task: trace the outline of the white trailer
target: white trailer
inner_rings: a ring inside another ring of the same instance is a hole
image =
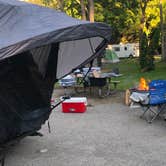
[[[138,57],[139,55],[139,44],[137,43],[130,43],[126,44],[120,44],[108,45],[108,49],[114,50],[113,51],[117,54],[119,58]]]

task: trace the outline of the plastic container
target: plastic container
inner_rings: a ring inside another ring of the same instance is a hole
[[[62,112],[65,113],[84,113],[87,109],[87,98],[85,97],[73,97],[71,98],[66,100],[62,102]]]
[[[59,82],[60,86],[66,87],[73,86],[76,84],[76,80],[75,77],[74,77],[70,75],[65,76],[67,77],[62,78]]]

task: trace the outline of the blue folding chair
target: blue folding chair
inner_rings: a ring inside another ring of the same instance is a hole
[[[144,117],[147,112],[151,112],[153,115],[151,119],[150,120],[146,120],[150,123],[152,123],[152,121],[156,119],[159,115],[165,111],[166,111],[166,80],[155,80],[149,83],[149,101],[148,103],[140,102],[141,108],[142,106],[144,113],[140,116],[143,117]],[[157,108],[157,110],[154,109]]]

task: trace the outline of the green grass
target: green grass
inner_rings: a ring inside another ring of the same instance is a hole
[[[155,69],[154,71],[146,72],[141,72],[139,65],[138,59],[123,59],[117,64],[108,64],[103,66],[103,70],[106,71],[111,71],[113,67],[118,67],[120,71],[123,75],[123,76],[117,78],[113,78],[113,80],[120,80],[120,84],[118,85],[118,89],[120,90],[124,90],[130,88],[138,86],[139,80],[142,76],[143,77],[148,80],[162,79],[166,79],[166,63],[161,62],[156,60],[155,63]]]

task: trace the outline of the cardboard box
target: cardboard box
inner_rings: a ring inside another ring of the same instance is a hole
[[[71,98],[66,100],[62,102],[62,112],[67,113],[84,113],[86,111],[87,107],[87,98],[85,97],[73,97]]]

